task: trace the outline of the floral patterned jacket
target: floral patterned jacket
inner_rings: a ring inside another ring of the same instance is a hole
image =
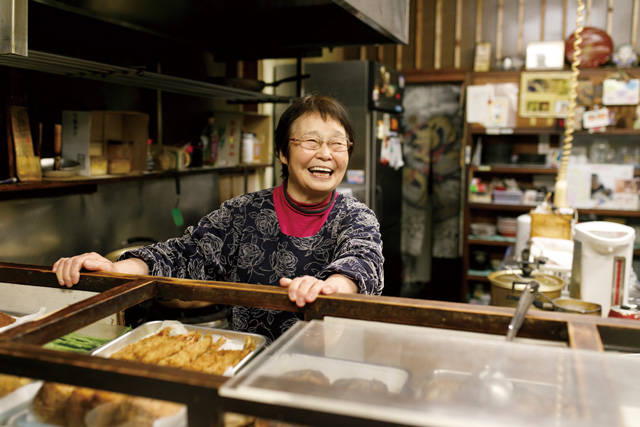
[[[326,222],[317,234],[309,237],[290,237],[281,232],[273,202],[273,188],[235,197],[223,203],[220,208],[203,217],[196,226],[189,227],[181,237],[126,252],[121,258],[140,258],[148,264],[151,275],[201,280],[209,280],[279,286],[279,278],[310,275],[323,279],[335,273],[343,274],[356,282],[361,294],[381,295],[384,283],[382,245],[378,222],[373,212],[365,205],[353,197],[339,194]],[[282,311],[234,306],[227,309],[229,324],[233,330],[256,333],[266,336],[269,343],[300,319],[295,313]]]

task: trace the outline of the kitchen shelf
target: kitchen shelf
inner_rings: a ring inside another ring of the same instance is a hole
[[[28,56],[12,55],[0,55],[0,65],[62,75],[69,77],[97,80],[111,83],[164,91],[206,98],[210,97],[235,102],[255,102],[284,103],[292,101],[290,97],[264,94],[259,92],[208,83],[151,72],[142,68],[117,66],[43,52],[29,50]]]
[[[515,242],[515,238],[512,238],[512,240],[493,240],[473,238],[469,235],[468,244],[473,245],[495,246],[500,247],[507,247],[513,245]]]
[[[483,173],[500,174],[545,175],[557,175],[557,169],[549,167],[539,166],[528,166],[515,164],[513,165],[503,165],[495,166],[487,165],[471,166],[470,170],[474,175]]]
[[[192,175],[212,173],[221,174],[248,174],[272,166],[268,164],[252,164],[227,167],[206,167],[190,168],[180,171],[157,171],[134,174],[118,175],[90,176],[91,177],[78,176],[62,179],[53,179],[45,178],[41,181],[27,182],[0,185],[0,200],[5,200],[59,196],[73,194],[84,194],[96,192],[98,185],[111,183],[157,179],[172,178]]]

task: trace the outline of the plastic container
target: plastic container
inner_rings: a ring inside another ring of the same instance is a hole
[[[481,236],[491,236],[495,235],[497,230],[496,225],[492,224],[484,223],[471,223],[470,226],[472,235]]]
[[[594,221],[577,224],[575,228],[574,244],[570,293],[571,297],[602,305],[602,316],[607,317],[611,306],[628,305],[628,295],[632,270],[633,248],[635,237],[635,232],[633,228],[625,225],[603,221]]]
[[[499,233],[504,236],[511,237],[515,237],[517,233],[517,219],[515,218],[502,217],[498,217],[497,224],[497,229]]]
[[[242,133],[242,162],[245,164],[252,164],[254,161],[254,146],[256,142],[255,140],[256,136],[254,133]]]
[[[493,190],[493,199],[494,203],[499,204],[509,204],[520,205],[522,202],[523,192],[519,190]]]

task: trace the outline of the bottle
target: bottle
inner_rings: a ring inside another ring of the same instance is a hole
[[[248,133],[244,132],[246,133],[242,133],[242,160],[244,164],[252,164],[254,160],[254,155],[255,133]]]

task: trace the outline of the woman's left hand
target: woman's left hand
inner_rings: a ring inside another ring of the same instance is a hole
[[[319,294],[328,295],[339,292],[346,293],[357,293],[357,286],[352,280],[340,274],[332,274],[325,281],[312,276],[305,276],[297,277],[293,279],[285,278],[280,279],[280,286],[288,288],[288,293],[289,299],[299,307],[303,307],[308,303],[314,302]]]

